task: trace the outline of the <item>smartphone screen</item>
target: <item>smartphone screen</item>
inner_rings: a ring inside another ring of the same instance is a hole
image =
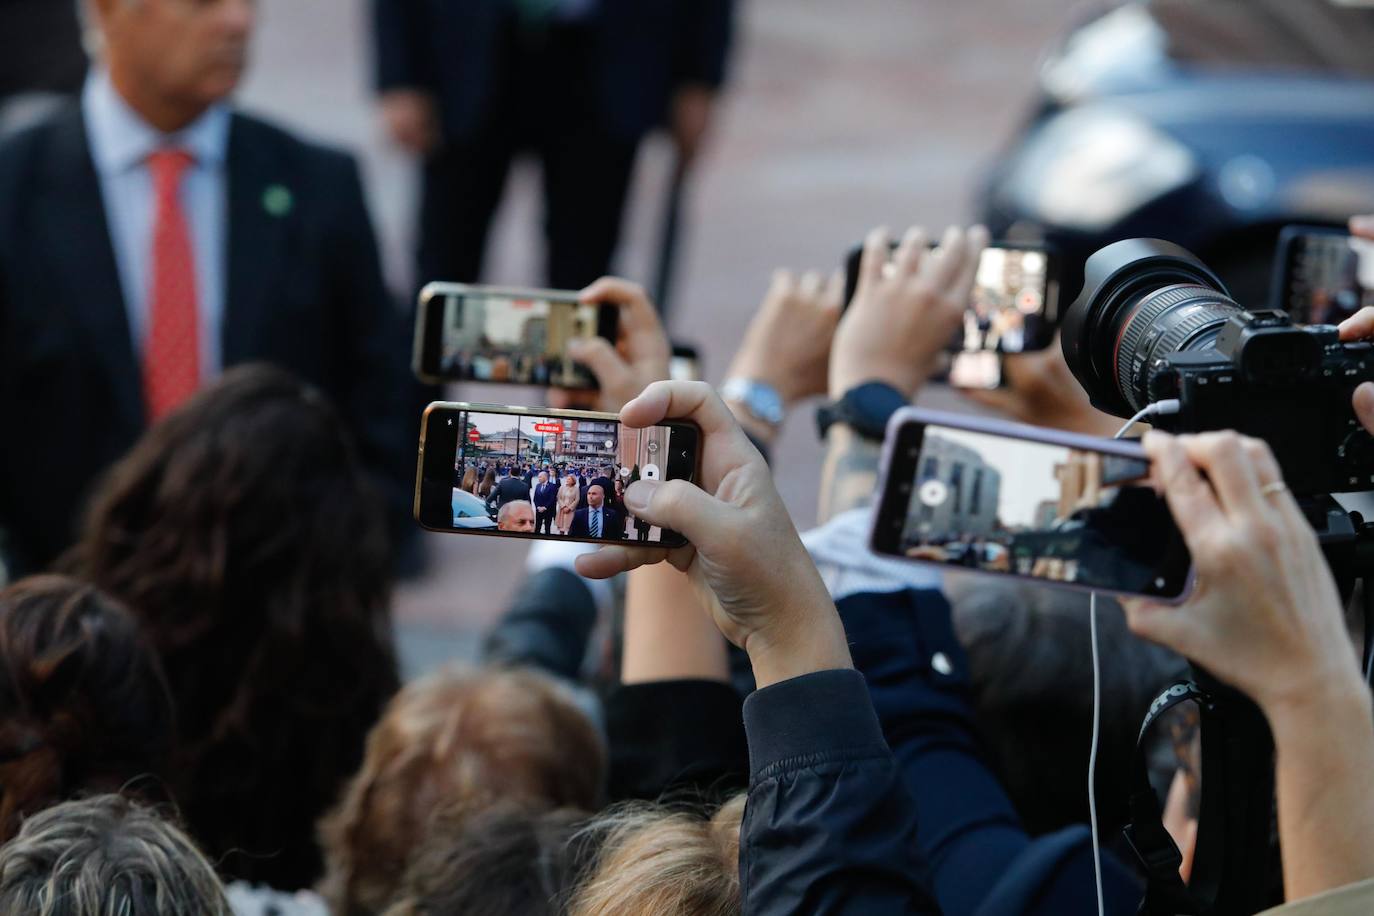
[[[417,520],[427,529],[496,536],[680,546],[686,542],[679,534],[642,522],[626,509],[624,490],[635,480],[696,479],[699,431],[692,423],[674,422],[641,430],[622,427],[615,415],[575,411],[544,411],[478,405],[435,403],[425,413],[415,511]]]
[[[574,339],[600,336],[615,340],[618,314],[614,306],[580,303],[575,293],[508,290],[452,284],[432,284],[423,291],[417,315],[415,370],[421,378],[433,381],[467,381],[595,390],[596,382],[590,371],[567,357],[567,344]]]
[[[1058,279],[1054,258],[1047,250],[998,244],[985,249],[979,261],[973,292],[963,327],[948,348],[953,352],[975,352],[1016,353],[1045,349],[1052,341],[1057,320]],[[852,250],[846,264],[846,308],[856,289],[862,251],[860,247]]]
[[[932,411],[909,411],[913,418],[895,428],[889,447],[888,471],[873,538],[876,551],[957,569],[1021,577],[1059,585],[1168,600],[1182,597],[1189,584],[1190,558],[1164,501],[1149,483],[1150,465],[1137,443],[1103,442],[1073,435],[951,415],[942,423],[919,418],[942,417]]]
[[[1289,226],[1280,237],[1280,275],[1275,285],[1279,298],[1278,307],[1287,311],[1297,324],[1338,324],[1366,305],[1374,305],[1374,242],[1353,237],[1341,231]]]

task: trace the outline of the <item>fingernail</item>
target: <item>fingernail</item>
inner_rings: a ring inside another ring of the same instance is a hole
[[[624,501],[628,509],[636,513],[641,513],[648,510],[655,490],[658,485],[655,481],[640,480],[630,485],[626,490],[624,496]]]

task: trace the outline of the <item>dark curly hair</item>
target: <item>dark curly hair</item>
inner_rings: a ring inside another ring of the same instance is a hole
[[[173,706],[155,656],[130,612],[91,586],[60,576],[39,576],[20,581],[0,592],[0,844],[16,835],[23,819],[49,806],[80,794],[133,791],[152,801],[166,800],[163,782],[173,742]]]
[[[398,684],[390,627],[388,548],[382,504],[365,479],[343,422],[321,393],[277,368],[238,367],[150,430],[111,471],[94,498],[80,539],[67,565],[128,603],[153,639],[175,696],[180,737],[175,784],[188,828],[229,876],[290,890],[313,884],[323,867],[313,834],[315,822],[360,763],[367,732]]]

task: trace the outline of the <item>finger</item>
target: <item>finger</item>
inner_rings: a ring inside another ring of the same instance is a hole
[[[1264,499],[1254,464],[1245,452],[1240,435],[1227,431],[1179,437],[1179,442],[1191,462],[1205,473],[1224,511],[1232,515],[1243,515],[1253,519],[1264,517],[1272,507]]]
[[[780,268],[773,272],[768,290],[765,297],[765,304],[773,304],[781,301],[791,295],[796,282],[791,270]]]
[[[1195,552],[1199,543],[1205,543],[1208,532],[1226,524],[1226,520],[1211,488],[1192,464],[1182,446],[1175,437],[1153,430],[1145,435],[1142,444],[1147,454],[1151,459],[1154,478],[1162,489],[1172,515],[1189,548]]]
[[[619,307],[618,338],[625,344],[628,355],[634,360],[650,356],[666,355],[671,350],[655,307],[642,287],[637,284],[616,277],[603,277],[579,293],[579,301],[586,303],[605,303]]]
[[[844,272],[837,269],[830,274],[823,291],[821,304],[824,308],[833,312],[836,320],[843,305],[843,296],[845,281]]]
[[[1123,601],[1128,628],[1137,636],[1170,648],[1186,656],[1190,655],[1197,639],[1198,626],[1194,615],[1189,614],[1186,606],[1178,607],[1158,604],[1142,599],[1128,599]]]
[[[966,257],[963,232],[957,227],[951,226],[945,231],[937,251],[923,262],[919,276],[926,283],[942,294],[953,290],[953,285],[962,272]]]
[[[893,257],[893,262],[899,275],[908,275],[913,273],[919,268],[921,261],[927,253],[927,247],[928,243],[927,234],[923,228],[918,226],[913,226],[907,230]]]
[[[601,390],[614,390],[633,383],[633,375],[631,367],[620,355],[612,344],[603,337],[573,339],[567,344],[567,352],[572,359],[588,368],[596,378]]]
[[[866,238],[860,266],[858,288],[862,289],[869,288],[881,281],[884,267],[889,259],[889,234],[885,226],[871,231]]]
[[[653,481],[640,479],[625,490],[625,506],[634,516],[659,527],[679,532],[691,542],[700,543],[710,541],[712,532],[721,528],[724,508],[721,502],[701,488],[684,480]]]
[[[1354,235],[1363,238],[1370,239],[1374,239],[1374,216],[1368,215],[1358,215],[1350,218],[1349,223],[1350,232]]]
[[[971,297],[983,251],[987,248],[990,238],[988,230],[984,226],[978,225],[969,230],[965,238],[965,260],[961,270],[955,279],[953,289],[957,291],[960,301],[968,301]]]
[[[819,271],[809,270],[802,275],[798,285],[798,293],[808,301],[813,301],[818,296],[823,284],[823,278]]]
[[[1254,466],[1262,497],[1272,509],[1279,513],[1285,525],[1301,530],[1306,527],[1306,521],[1292,494],[1285,490],[1277,492],[1265,493],[1262,489],[1283,482],[1282,470],[1269,447],[1262,441],[1248,437],[1242,437],[1242,447],[1248,459]]]
[[[669,550],[661,548],[604,546],[595,552],[578,556],[573,563],[578,574],[591,579],[605,579],[644,566],[657,564],[668,558]]]
[[[649,385],[638,397],[625,405],[620,414],[621,422],[632,428],[645,428],[669,419],[685,419],[694,421],[706,436],[736,435],[747,442],[732,414],[710,385],[703,382],[660,382]]]
[[[1338,327],[1340,341],[1354,341],[1361,340],[1374,336],[1374,306],[1365,306],[1353,315],[1343,321]]]
[[[1353,403],[1354,410],[1357,418],[1366,431],[1374,435],[1374,382],[1367,381],[1360,384],[1354,392]]]

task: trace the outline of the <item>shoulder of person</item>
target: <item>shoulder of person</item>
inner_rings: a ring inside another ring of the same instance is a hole
[[[1289,903],[1263,912],[1258,916],[1364,916],[1374,911],[1374,878],[1339,888],[1311,897]]]
[[[348,180],[360,184],[360,170],[357,158],[346,150],[309,139],[272,121],[236,110],[233,114],[230,131],[230,155],[240,150],[249,151],[272,166],[287,173],[282,176],[330,185],[342,180]]]
[[[5,138],[0,144],[0,188],[5,189],[0,199],[10,202],[25,189],[30,188],[35,178],[45,170],[64,170],[70,165],[71,155],[63,155],[65,146],[76,152],[90,156],[84,146],[84,128],[80,105],[74,101],[63,104],[41,120]]]

